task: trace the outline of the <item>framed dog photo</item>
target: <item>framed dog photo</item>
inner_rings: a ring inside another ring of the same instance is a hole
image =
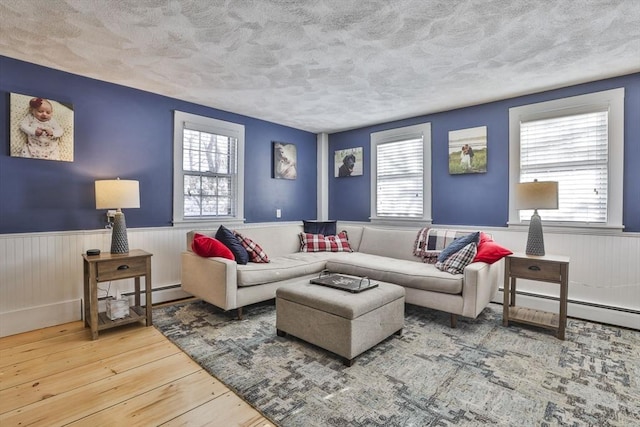
[[[363,175],[363,147],[356,147],[340,150],[336,150],[334,156],[334,177],[346,177]]]
[[[74,158],[74,110],[70,104],[36,96],[10,93],[10,156],[72,162]]]
[[[297,177],[297,150],[296,145],[289,143],[274,141],[272,143],[273,171],[273,178],[295,180]]]
[[[487,173],[487,127],[483,126],[452,131],[449,131],[449,174]]]

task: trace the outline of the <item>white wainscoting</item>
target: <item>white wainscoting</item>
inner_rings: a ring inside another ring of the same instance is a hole
[[[81,319],[83,294],[82,253],[91,248],[109,251],[111,231],[105,230],[81,231],[0,235],[0,337]],[[545,246],[548,253],[564,255],[571,257],[569,273],[569,316],[640,329],[640,233],[620,233],[615,235],[555,234],[545,229]],[[152,279],[154,291],[153,300],[157,302],[187,295],[174,287],[180,283],[180,253],[186,248],[186,227],[134,228],[128,230],[129,246],[152,252]],[[518,304],[545,309],[554,309],[558,293],[558,285],[518,280],[518,290],[527,294],[518,298]],[[497,242],[516,251],[523,251],[526,244],[526,231],[516,231],[503,228],[487,228]],[[116,286],[123,293],[133,291],[133,279],[111,282],[110,294],[114,294]],[[100,283],[99,297],[106,296],[107,283]],[[530,294],[545,296],[552,298],[531,298]],[[494,301],[502,302],[501,292]]]
[[[618,233],[610,235],[573,234],[565,232],[555,233],[545,227],[544,236],[546,253],[570,256],[568,299],[568,316],[622,326],[640,330],[640,233]],[[517,298],[518,305],[552,311],[558,310],[559,285],[518,279],[517,291],[526,294]],[[517,252],[523,252],[526,246],[527,230],[521,232],[497,229],[492,229],[493,239]],[[530,297],[530,294],[555,297],[551,299]],[[502,291],[495,300],[502,303]]]
[[[82,255],[87,249],[96,248],[109,252],[112,233],[108,230],[80,231],[0,235],[0,337],[82,319],[83,285],[83,268]],[[154,303],[189,295],[174,287],[180,283],[180,254],[186,247],[186,229],[177,227],[128,229],[129,247],[143,249],[152,254],[152,282]],[[124,293],[133,291],[133,279],[111,281],[110,295],[114,295],[117,289]],[[109,282],[99,283],[99,297],[105,297]]]

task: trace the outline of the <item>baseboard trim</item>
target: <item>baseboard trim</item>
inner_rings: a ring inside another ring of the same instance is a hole
[[[82,304],[82,299],[76,299],[45,305],[26,308],[26,309],[0,313],[0,337],[3,337],[16,334],[75,321],[81,320]]]
[[[70,322],[82,320],[83,299],[77,299],[8,312],[0,313],[0,337],[12,335]],[[574,318],[633,329],[640,330],[638,322],[640,311],[629,309],[570,299],[568,303],[568,316]],[[558,311],[559,298],[522,291],[516,291],[518,304],[532,308],[554,312]],[[192,295],[182,290],[179,284],[152,289],[152,305],[193,297]],[[492,301],[501,304],[503,300],[502,287]],[[133,292],[124,293],[133,304]],[[103,299],[99,303],[99,310],[105,311]]]
[[[638,321],[640,317],[640,311],[626,308],[610,306],[581,300],[568,299],[567,312],[568,317],[632,329],[636,330],[640,330],[640,325]],[[545,311],[555,312],[559,312],[559,298],[554,296],[545,295],[522,291],[516,291],[517,299],[517,305]],[[492,301],[501,304],[503,303],[503,288],[500,288],[498,293]]]
[[[8,312],[0,313],[0,337],[7,336],[76,321],[83,320],[83,299],[75,299],[77,300],[66,301]],[[179,284],[152,289],[152,304],[156,304],[193,297],[181,289],[181,285]],[[98,311],[106,311],[105,299],[101,298],[98,302]],[[130,304],[134,303],[134,292],[127,292],[122,294],[129,298]],[[144,292],[141,292],[141,298],[144,302]]]

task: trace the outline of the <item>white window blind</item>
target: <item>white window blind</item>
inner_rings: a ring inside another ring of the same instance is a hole
[[[600,223],[607,223],[608,179],[608,110],[537,120],[520,122],[520,182],[541,181],[559,181],[559,210],[541,210],[541,215],[545,221]],[[529,211],[520,211],[520,220],[528,220],[533,213]]]
[[[208,217],[231,216],[235,215],[234,208],[236,157],[236,138],[205,130],[194,124],[186,122],[183,131],[183,193],[184,197],[183,214],[184,218],[195,217]]]
[[[423,218],[423,212],[424,183],[423,176],[423,137],[390,142],[380,143],[376,145],[377,172],[376,177],[377,186],[376,213],[379,217]]]

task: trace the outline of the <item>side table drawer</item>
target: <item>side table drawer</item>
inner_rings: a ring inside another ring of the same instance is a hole
[[[557,263],[552,263],[530,259],[512,258],[510,260],[510,271],[512,276],[525,279],[547,281],[559,282],[561,277],[561,265]]]
[[[97,263],[97,281],[101,282],[102,281],[114,280],[143,275],[146,273],[146,258],[133,258],[135,259],[112,260]]]

